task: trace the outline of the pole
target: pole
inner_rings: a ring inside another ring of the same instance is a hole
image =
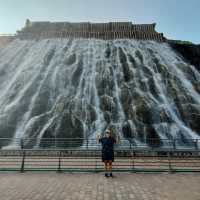
[[[24,147],[24,142],[22,137],[20,140],[20,146],[22,150]]]
[[[21,166],[21,170],[19,171],[24,172],[24,168],[25,160],[25,154],[26,156],[25,151],[23,151],[22,160]]]
[[[59,155],[58,166],[57,172],[61,172],[61,151],[59,151]]]
[[[134,171],[135,167],[134,156],[135,158],[135,153],[136,152],[132,151],[132,171]]]
[[[173,139],[173,148],[175,151],[176,147],[176,139]]]
[[[170,153],[172,152],[168,152],[168,161],[169,171],[171,174],[173,170],[172,169],[171,161],[171,157]]]
[[[198,150],[198,139],[196,139],[195,142],[195,149]]]

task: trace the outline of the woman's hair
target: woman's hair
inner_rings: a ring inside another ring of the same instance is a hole
[[[109,134],[111,138],[112,136],[113,138],[113,134],[112,129],[107,129],[105,132],[105,134]]]

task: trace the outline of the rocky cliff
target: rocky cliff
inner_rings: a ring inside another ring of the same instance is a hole
[[[187,145],[185,139],[199,138],[200,128],[200,74],[196,68],[188,62],[167,43],[159,43],[151,41],[140,41],[124,39],[116,40],[76,39],[61,39],[25,40],[16,39],[10,45],[0,50],[0,136],[14,138],[35,138],[33,146],[40,145],[41,138],[85,138],[94,139],[98,133],[103,133],[105,129],[110,127],[115,134],[125,139],[130,139],[135,144],[151,145],[150,139],[155,138],[160,146],[169,144],[164,139],[180,138],[178,145]],[[14,145],[5,142],[4,145]]]
[[[200,45],[190,44],[171,43],[170,44],[177,52],[178,53],[188,62],[196,67],[197,70],[200,71]]]

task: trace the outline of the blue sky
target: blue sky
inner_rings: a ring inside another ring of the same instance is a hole
[[[23,27],[26,19],[28,18],[33,21],[69,21],[76,22],[83,21],[98,22],[121,21],[131,21],[134,23],[150,23],[157,22],[157,32],[163,32],[167,38],[186,40],[196,43],[200,43],[200,25],[199,21],[200,17],[200,0],[0,0],[0,33],[14,33]]]

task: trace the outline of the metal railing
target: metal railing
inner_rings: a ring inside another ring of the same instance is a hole
[[[2,150],[0,153],[0,171],[18,171],[22,172],[29,171],[47,171],[70,172],[100,172],[104,171],[104,167],[101,158],[101,151],[99,150],[51,150]],[[124,172],[200,172],[200,153],[199,151],[192,154],[189,152],[165,152],[157,154],[153,151],[131,151],[133,150],[125,151],[115,151],[115,160],[113,166],[113,171]]]
[[[48,138],[40,140],[34,139],[17,139],[1,138],[0,141],[1,146],[0,155],[0,171],[42,171],[75,172],[98,172],[105,171],[101,160],[101,146],[96,140],[92,140],[80,138]],[[175,140],[165,140],[159,141],[154,139],[150,139],[145,141],[148,145],[144,143],[136,144],[133,139],[122,140],[115,145],[115,160],[113,168],[114,171],[127,172],[160,172],[164,171],[171,172],[200,172],[200,147],[199,149],[200,140],[188,140],[181,141],[177,139]]]
[[[40,139],[36,138],[29,138],[25,139],[15,138],[0,138],[0,149],[11,149],[15,150],[22,149],[86,149],[88,150],[93,149],[97,149],[97,150],[101,148],[101,146],[96,139],[78,138],[44,138]],[[186,150],[191,151],[200,150],[200,139],[183,139],[185,140],[179,139],[146,139],[140,142],[140,143],[133,138],[128,138],[124,139],[120,139],[115,146],[116,149],[127,150],[149,150],[153,149],[154,150],[161,151],[168,150],[166,151]]]
[[[91,149],[97,149],[101,148],[101,146],[96,139],[78,138],[44,138],[40,139],[36,138],[29,138],[25,139],[21,138],[0,138],[0,148],[3,149],[39,149],[77,149],[77,148],[90,150]],[[146,139],[139,143],[133,138],[128,138],[124,139],[120,139],[115,146],[116,149],[131,149],[138,149],[147,150],[151,149],[164,150],[170,150],[174,151],[179,150],[184,150],[188,149],[188,151],[199,150],[200,148],[200,139],[183,139],[185,140],[179,139]]]

